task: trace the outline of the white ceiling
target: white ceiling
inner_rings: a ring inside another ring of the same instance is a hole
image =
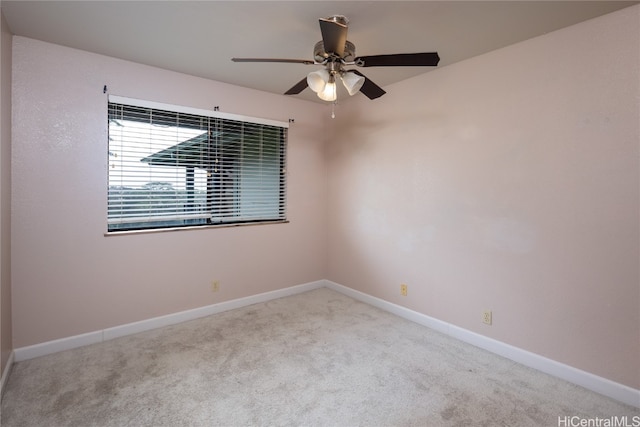
[[[313,59],[313,45],[321,39],[318,18],[337,14],[347,16],[350,21],[348,39],[356,45],[356,55],[366,55],[439,51],[441,67],[638,3],[634,1],[386,1],[71,1],[2,1],[1,7],[11,31],[15,34],[241,86],[281,94],[319,66],[273,63],[232,63],[231,57],[263,57]],[[379,67],[359,69],[370,79],[382,87],[430,70],[419,67]],[[310,90],[306,89],[298,97],[321,102]]]

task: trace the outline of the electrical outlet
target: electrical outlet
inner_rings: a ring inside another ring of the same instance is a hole
[[[491,325],[492,323],[492,311],[490,310],[484,310],[483,313],[483,317],[482,319],[484,324]]]
[[[211,283],[211,291],[214,292],[218,292],[220,288],[220,284],[219,280],[212,280]]]
[[[401,284],[400,287],[400,291],[402,296],[407,296],[408,291],[407,286],[406,284]]]

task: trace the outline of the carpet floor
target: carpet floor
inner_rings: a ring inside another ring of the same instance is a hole
[[[598,418],[640,420],[640,410],[518,364],[350,298],[327,288],[320,289],[106,342],[16,363],[8,380],[1,408],[1,426],[421,426],[556,426]]]

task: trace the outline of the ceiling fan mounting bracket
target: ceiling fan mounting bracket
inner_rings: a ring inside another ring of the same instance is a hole
[[[330,21],[346,26],[348,25],[349,21],[347,17],[343,15],[333,15],[326,18],[325,19],[326,21]]]

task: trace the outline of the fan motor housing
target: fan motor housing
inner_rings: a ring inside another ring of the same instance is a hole
[[[325,52],[324,47],[323,41],[320,41],[315,44],[314,49],[314,60],[319,63],[321,63],[330,58],[331,55]],[[355,45],[351,42],[346,40],[345,44],[344,55],[340,58],[345,62],[353,62],[355,58]]]

